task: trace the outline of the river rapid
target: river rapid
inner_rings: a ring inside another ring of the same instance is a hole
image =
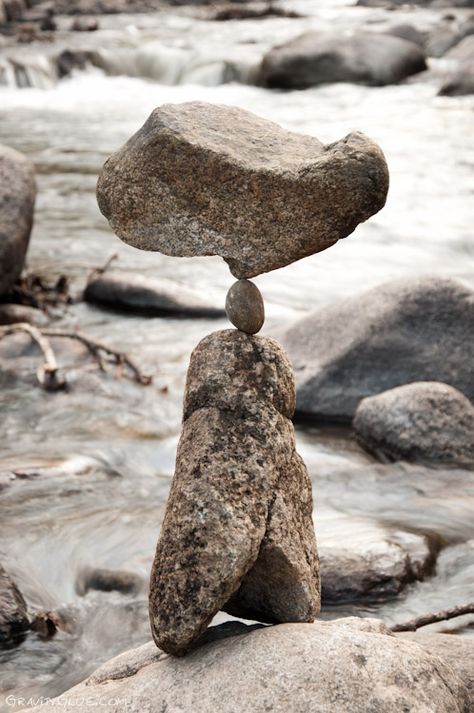
[[[21,55],[31,86],[19,88],[13,79],[0,88],[0,141],[28,154],[36,164],[38,187],[36,215],[27,268],[49,280],[65,274],[78,294],[90,272],[117,252],[117,270],[167,278],[196,288],[221,306],[233,278],[219,258],[177,259],[131,249],[112,234],[95,203],[95,183],[104,160],[141,126],[153,108],[162,103],[198,100],[241,106],[293,130],[315,135],[328,143],[357,128],[376,140],[385,151],[391,175],[389,198],[384,210],[328,251],[256,279],[267,305],[266,333],[319,307],[395,278],[434,274],[458,278],[473,287],[474,164],[473,97],[437,97],[437,83],[422,77],[400,85],[375,88],[344,84],[288,92],[272,91],[248,84],[264,50],[309,28],[368,25],[375,30],[406,19],[426,29],[435,25],[445,11],[392,11],[349,7],[339,0],[294,0],[283,5],[307,17],[211,22],[200,8],[182,8],[143,15],[99,17],[100,31],[86,36],[66,32],[71,18],[62,18],[54,44],[35,42],[28,46],[0,45],[0,63]],[[19,647],[0,653],[0,693],[34,697],[56,695],[84,678],[105,659],[150,639],[145,589],[134,595],[100,592],[79,596],[77,583],[84,566],[129,570],[147,578],[173,470],[185,373],[191,349],[207,332],[228,326],[225,320],[167,319],[115,314],[78,302],[59,313],[53,326],[79,329],[133,355],[155,379],[151,388],[99,376],[94,368],[71,368],[71,389],[68,393],[46,394],[30,379],[26,341],[11,342],[10,358],[20,347],[19,378],[6,381],[0,395],[0,507],[0,558],[22,589],[30,610],[60,611],[68,626],[47,642],[32,632]],[[429,533],[442,547],[433,576],[409,586],[393,600],[366,605],[349,604],[323,610],[323,616],[376,615],[391,623],[422,613],[472,601],[474,590],[474,478],[466,471],[399,464],[380,465],[360,449],[345,428],[297,426],[298,443],[313,480],[316,534],[327,541],[363,547],[390,533]],[[108,71],[90,68],[58,82],[51,76],[50,57],[58,48],[85,47],[100,51]],[[473,617],[430,628],[473,636]],[[431,68],[442,72],[444,60],[435,60]]]

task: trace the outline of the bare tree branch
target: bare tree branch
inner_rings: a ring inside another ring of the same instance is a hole
[[[37,377],[39,382],[46,390],[55,391],[66,388],[66,380],[59,373],[58,367],[55,355],[51,345],[45,334],[39,329],[28,323],[21,322],[0,327],[0,338],[20,332],[26,332],[35,341],[43,353],[44,359],[44,364],[40,365],[37,370]]]
[[[44,357],[44,364],[38,368],[37,375],[39,383],[47,390],[53,391],[66,388],[66,379],[60,375],[54,351],[48,338],[65,338],[74,339],[84,344],[95,359],[103,372],[107,371],[106,365],[108,357],[116,364],[116,376],[120,378],[127,375],[126,368],[131,374],[133,379],[143,385],[150,385],[152,377],[144,374],[136,363],[125,354],[91,338],[79,332],[49,329],[40,329],[24,322],[0,327],[0,339],[6,336],[21,332],[27,333],[39,345]]]
[[[91,338],[79,332],[72,332],[60,330],[47,329],[43,329],[42,332],[45,336],[56,338],[65,338],[76,339],[86,346],[94,358],[97,360],[102,371],[106,371],[105,363],[101,352],[113,359],[119,370],[119,375],[123,373],[123,367],[128,367],[137,382],[143,385],[148,385],[152,382],[152,377],[143,374],[137,364],[129,357],[125,354]]]
[[[461,616],[474,613],[474,602],[468,604],[420,616],[403,623],[397,624],[391,627],[391,632],[414,631],[420,628],[438,622],[452,619]]]

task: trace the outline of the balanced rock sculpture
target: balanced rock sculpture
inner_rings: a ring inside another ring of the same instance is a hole
[[[356,226],[384,207],[388,186],[388,173],[384,156],[378,145],[360,133],[352,133],[336,143],[324,145],[317,138],[288,132],[277,125],[238,108],[193,102],[179,105],[165,105],[155,109],[141,129],[117,152],[108,159],[99,178],[97,192],[99,207],[118,236],[132,246],[176,256],[218,255],[225,259],[236,278],[248,278],[286,265],[327,248],[354,231]]]
[[[296,452],[292,418],[295,407],[295,384],[289,359],[276,341],[256,335],[264,323],[264,303],[258,288],[246,278],[280,267],[329,247],[385,205],[389,174],[380,147],[358,132],[326,147],[313,137],[293,134],[238,108],[192,103],[159,107],[129,142],[106,162],[98,183],[98,204],[117,234],[132,246],[178,256],[221,255],[239,280],[230,288],[226,302],[226,314],[237,329],[214,332],[202,340],[192,354],[185,389],[183,425],[171,490],[151,573],[150,592],[150,620],[154,639],[159,648],[176,655],[186,654],[219,610],[268,623],[313,621],[320,608],[319,564],[313,525],[311,484],[305,465]]]

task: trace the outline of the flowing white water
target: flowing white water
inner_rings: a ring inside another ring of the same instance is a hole
[[[95,202],[96,177],[104,160],[143,124],[151,110],[161,103],[198,100],[242,106],[294,130],[309,133],[329,143],[358,128],[383,146],[392,176],[387,208],[330,250],[257,279],[269,309],[266,330],[344,296],[353,295],[390,279],[428,273],[456,277],[474,287],[473,255],[474,189],[473,98],[437,98],[435,85],[421,80],[398,86],[375,88],[341,84],[294,92],[269,91],[246,83],[266,48],[311,27],[356,26],[367,21],[374,30],[394,20],[392,12],[345,7],[344,2],[297,0],[285,4],[310,18],[214,23],[194,17],[198,10],[177,10],[145,16],[101,17],[101,31],[85,38],[65,31],[70,19],[63,19],[57,41],[50,48],[39,42],[25,49],[7,45],[0,49],[0,67],[7,78],[0,90],[0,141],[24,151],[36,162],[39,190],[35,225],[28,260],[29,268],[51,278],[65,273],[79,288],[89,272],[117,251],[119,269],[166,277],[223,296],[233,280],[223,262],[216,258],[179,260],[128,248],[111,233]],[[153,319],[109,314],[81,303],[71,306],[58,325],[77,327],[131,353],[156,375],[156,387],[148,389],[73,371],[72,392],[47,396],[28,381],[28,362],[23,341],[17,366],[25,364],[21,377],[1,391],[0,453],[2,474],[27,470],[31,479],[18,478],[0,494],[2,510],[0,558],[15,575],[33,609],[61,609],[72,628],[46,643],[31,634],[19,648],[0,654],[2,689],[53,695],[82,678],[101,661],[149,638],[145,598],[97,593],[81,598],[75,591],[75,578],[83,565],[128,569],[146,577],[167,495],[179,427],[181,393],[189,352],[202,336],[226,322]],[[388,621],[472,599],[474,559],[472,553],[474,501],[472,475],[449,471],[375,465],[343,432],[301,428],[297,436],[313,480],[317,508],[342,511],[336,536],[346,540],[351,517],[360,536],[364,517],[371,533],[374,526],[437,534],[445,545],[436,575],[385,605],[341,607],[336,613],[377,613]],[[58,82],[53,57],[65,48],[93,50],[101,60]],[[412,18],[425,27],[433,25],[440,13],[397,13],[397,21]],[[15,62],[24,68],[21,80],[14,73]]]

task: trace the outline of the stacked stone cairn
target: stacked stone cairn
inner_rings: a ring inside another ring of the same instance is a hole
[[[106,162],[98,182],[98,204],[118,236],[132,246],[176,256],[220,255],[238,280],[227,293],[226,312],[235,329],[214,332],[203,339],[192,354],[185,387],[183,425],[172,485],[151,574],[149,607],[152,634],[159,649],[178,656],[188,652],[219,610],[265,623],[312,622],[320,610],[319,566],[312,517],[312,491],[307,469],[297,453],[292,421],[295,405],[295,385],[291,366],[284,351],[275,340],[257,335],[264,322],[264,303],[258,288],[248,279],[330,247],[383,207],[388,189],[388,170],[380,147],[357,132],[326,146],[313,137],[291,133],[242,109],[198,103],[159,106],[135,135]]]

